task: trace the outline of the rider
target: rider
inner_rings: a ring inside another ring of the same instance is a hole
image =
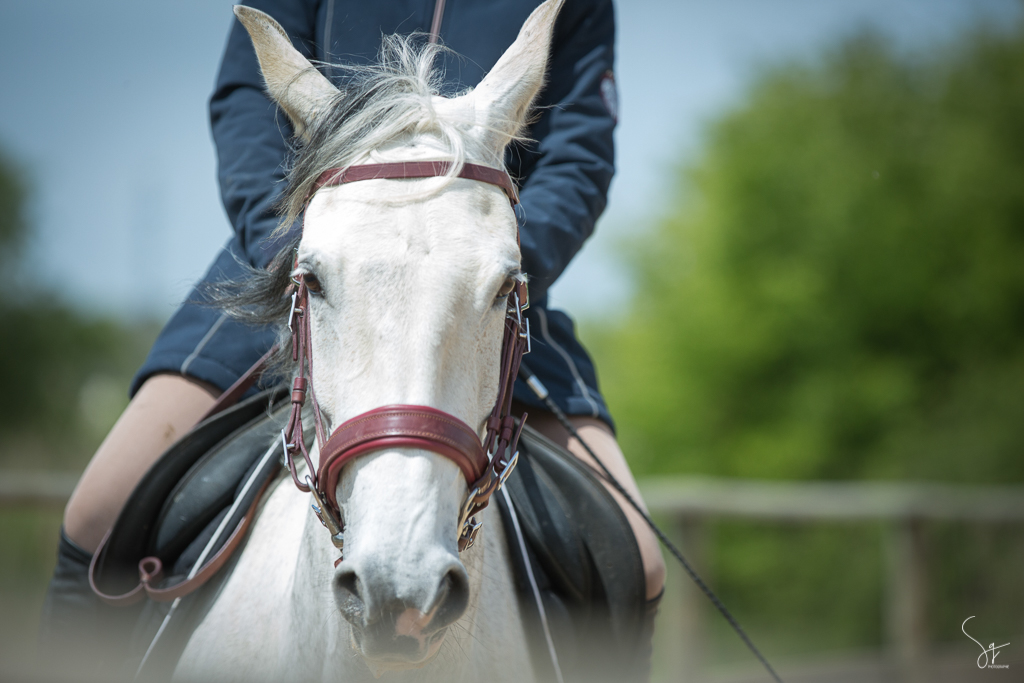
[[[88,561],[140,478],[167,447],[189,430],[225,389],[270,348],[275,332],[246,325],[201,302],[209,284],[241,276],[240,260],[259,268],[267,265],[290,236],[269,239],[279,222],[273,207],[282,188],[291,129],[267,97],[251,42],[238,21],[232,27],[210,105],[211,126],[218,155],[220,191],[234,233],[203,279],[163,330],[131,385],[132,400],[87,467],[67,505],[55,571],[43,620],[53,630],[94,608],[87,580]],[[519,217],[523,270],[528,273],[531,306],[527,314],[534,339],[528,362],[586,441],[638,501],[639,493],[614,436],[611,416],[598,390],[594,368],[566,313],[548,308],[547,291],[591,232],[605,205],[613,168],[616,103],[613,75],[614,15],[611,0],[566,0],[555,28],[547,84],[539,96],[539,115],[526,133],[533,142],[513,144],[506,155],[508,170],[521,183]],[[383,34],[419,31],[439,39],[461,57],[445,56],[443,94],[452,95],[477,84],[514,39],[538,0],[498,0],[484,5],[452,1],[394,0],[371,3],[348,0],[248,0],[277,20],[305,56],[315,61],[373,62]],[[661,594],[665,568],[655,536],[632,508],[617,495],[639,543],[650,601]],[[589,457],[523,382],[516,382],[515,399],[529,408],[529,424],[586,461]],[[325,76],[337,76],[325,65]]]

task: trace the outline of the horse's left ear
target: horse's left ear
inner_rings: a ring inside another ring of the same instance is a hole
[[[523,127],[531,105],[544,82],[555,22],[564,0],[548,0],[533,11],[522,26],[517,38],[475,89],[463,97],[472,101],[475,112],[475,122],[485,145],[500,155],[511,140]]]
[[[339,92],[304,56],[295,49],[283,28],[271,17],[262,11],[236,4],[234,12],[251,37],[269,94],[288,115],[298,136],[304,136],[309,123],[333,101]]]

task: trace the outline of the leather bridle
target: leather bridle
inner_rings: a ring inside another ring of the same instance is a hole
[[[458,522],[458,550],[471,547],[481,526],[476,517],[507,478],[518,460],[517,443],[527,415],[522,415],[518,429],[510,413],[513,388],[523,354],[529,351],[529,325],[523,314],[529,305],[526,284],[518,280],[507,301],[497,400],[485,424],[485,436],[482,443],[475,430],[457,418],[429,406],[395,405],[379,407],[344,422],[327,438],[312,382],[312,362],[308,288],[297,280],[291,289],[292,306],[287,324],[292,334],[292,356],[299,368],[293,380],[289,421],[281,436],[287,464],[296,486],[314,496],[313,508],[339,550],[343,550],[343,526],[335,492],[342,467],[357,456],[385,448],[411,447],[435,452],[457,463],[470,488],[461,506]],[[93,556],[89,569],[90,587],[101,600],[116,607],[132,604],[146,596],[157,602],[170,602],[186,596],[205,584],[227,562],[240,545],[257,512],[259,501],[271,481],[267,478],[249,508],[225,542],[201,566],[197,563],[185,580],[158,588],[164,569],[160,557],[145,557],[138,563],[139,581],[131,590],[118,594],[108,594],[97,585],[97,564],[113,531],[108,531]],[[450,162],[430,161],[362,165],[322,172],[305,202],[320,188],[369,179],[438,177],[448,175]],[[205,421],[232,406],[259,380],[277,349],[273,347],[221,395],[199,422]],[[513,207],[519,202],[515,187],[505,171],[467,163],[454,176],[494,184],[505,191]],[[304,440],[301,415],[307,392],[311,398],[317,442],[321,444],[319,468],[314,467]],[[298,477],[294,459],[301,453],[309,472],[303,482]]]
[[[356,457],[379,449],[407,447],[431,451],[451,460],[461,469],[469,488],[458,518],[458,550],[471,548],[481,524],[475,516],[487,506],[490,496],[500,488],[515,466],[518,457],[517,444],[527,415],[523,414],[517,427],[511,413],[513,387],[523,354],[529,351],[529,325],[523,314],[529,305],[526,283],[517,279],[507,301],[501,354],[498,397],[485,424],[485,436],[481,442],[476,430],[455,416],[425,405],[387,405],[365,412],[344,422],[327,438],[312,382],[313,367],[309,307],[309,291],[304,282],[294,280],[288,325],[292,336],[292,357],[298,367],[292,386],[290,418],[281,436],[291,477],[300,490],[313,494],[313,509],[338,549],[343,551],[343,523],[335,493],[342,468]],[[320,175],[306,200],[307,204],[318,189],[364,180],[439,177],[449,174],[451,162],[425,161],[373,164],[331,169]],[[519,202],[515,188],[507,172],[466,162],[455,176],[496,185],[505,191],[513,207]],[[313,465],[303,434],[302,413],[308,392],[311,401],[317,442],[320,446],[319,468]],[[301,455],[310,474],[300,481],[294,461]]]
[[[508,477],[518,460],[517,443],[527,416],[522,414],[518,428],[510,414],[513,388],[523,354],[529,352],[529,324],[522,314],[529,307],[526,283],[518,281],[507,302],[498,397],[486,424],[486,435],[482,443],[474,430],[456,417],[427,406],[390,405],[374,409],[346,421],[326,439],[321,414],[312,385],[312,360],[307,287],[295,281],[288,324],[292,334],[293,356],[299,370],[293,381],[289,422],[281,434],[287,463],[295,485],[314,496],[313,510],[331,534],[334,545],[343,551],[343,530],[339,508],[334,494],[343,464],[359,455],[385,448],[408,447],[430,450],[450,459],[461,468],[470,489],[460,509],[458,545],[460,551],[472,546],[480,526],[475,517]],[[268,478],[231,535],[202,567],[202,555],[184,581],[160,588],[155,587],[162,574],[162,561],[156,557],[144,557],[138,564],[139,582],[133,589],[118,595],[105,594],[96,583],[97,563],[112,532],[108,531],[94,554],[89,569],[89,585],[102,601],[115,606],[130,605],[147,596],[157,602],[175,601],[191,593],[208,581],[238,548],[256,514],[259,501],[270,482]],[[527,382],[604,472],[588,467],[613,486],[653,530],[776,681],[782,683],[779,676],[714,593],[704,583],[683,556],[589,446],[535,378]],[[428,161],[364,165],[326,171],[319,176],[305,203],[322,187],[368,179],[437,177],[449,174],[450,162]],[[219,397],[200,422],[235,404],[262,374],[276,350],[275,346]],[[519,201],[515,188],[506,172],[466,163],[455,176],[489,183],[504,189],[514,207]],[[303,436],[301,416],[307,390],[312,398],[316,437],[321,446],[319,469],[313,467]],[[310,473],[304,483],[298,479],[294,459],[301,452]]]

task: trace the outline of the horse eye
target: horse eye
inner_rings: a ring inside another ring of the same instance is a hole
[[[513,277],[508,277],[496,296],[496,299],[502,299],[507,297],[511,293],[514,288],[517,280]]]
[[[301,276],[304,284],[309,292],[317,294],[322,293],[322,287],[320,282],[315,275],[309,273],[305,273]]]

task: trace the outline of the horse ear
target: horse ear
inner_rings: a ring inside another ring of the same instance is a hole
[[[500,154],[525,123],[530,106],[544,83],[554,24],[564,0],[547,0],[533,11],[522,26],[517,38],[475,89],[465,97],[474,99],[476,122],[483,130],[483,140],[487,146]]]
[[[269,95],[288,115],[298,136],[305,136],[308,125],[318,113],[324,110],[339,92],[310,62],[295,49],[283,28],[274,19],[264,12],[241,5],[234,5],[234,12],[251,37]]]

